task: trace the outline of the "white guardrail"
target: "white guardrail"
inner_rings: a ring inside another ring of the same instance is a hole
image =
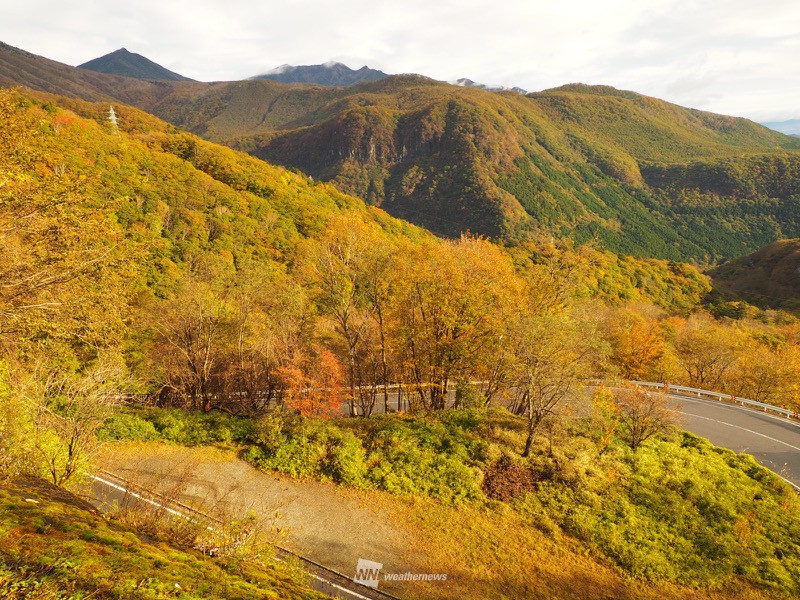
[[[673,393],[685,395],[691,395],[699,397],[709,397],[720,401],[726,401],[741,405],[750,407],[761,410],[765,412],[773,412],[789,419],[799,419],[800,415],[796,412],[780,407],[744,398],[729,394],[694,388],[667,383],[636,381],[629,382],[638,386],[658,389],[666,393]]]

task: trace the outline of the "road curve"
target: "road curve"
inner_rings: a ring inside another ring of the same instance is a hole
[[[709,439],[713,444],[730,449],[738,453],[745,452],[753,455],[758,462],[781,476],[800,491],[800,425],[781,417],[769,414],[752,409],[717,401],[688,396],[669,394],[680,416],[679,426],[696,435]]]
[[[102,513],[118,507],[132,506],[139,503],[147,503],[164,510],[179,518],[202,518],[210,528],[222,524],[212,517],[173,500],[162,504],[159,494],[139,488],[133,489],[131,484],[108,473],[103,473],[103,477],[95,475],[90,476],[91,483],[87,491],[87,495]],[[287,559],[299,561],[308,574],[310,587],[332,598],[347,600],[398,600],[396,596],[355,583],[351,578],[283,548],[276,546],[276,560],[282,561]]]

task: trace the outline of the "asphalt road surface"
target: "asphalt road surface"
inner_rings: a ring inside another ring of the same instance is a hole
[[[708,439],[715,445],[728,448],[738,453],[745,452],[754,456],[759,463],[775,472],[800,490],[800,425],[781,417],[743,407],[717,401],[687,396],[670,395],[678,409],[681,419],[679,426],[694,434]]]

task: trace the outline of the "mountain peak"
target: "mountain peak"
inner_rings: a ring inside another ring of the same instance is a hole
[[[513,91],[524,95],[528,93],[527,91],[519,87],[509,87],[498,85],[488,85],[476,82],[467,78],[460,78],[456,80],[448,82],[450,84],[462,87],[474,87],[488,91],[498,92],[501,91]]]
[[[286,64],[281,65],[265,73],[253,77],[253,79],[269,79],[286,83],[309,83],[327,86],[348,86],[366,82],[376,81],[388,77],[387,73],[364,66],[357,70],[352,69],[339,61],[329,61],[323,64],[294,66]]]
[[[191,79],[169,70],[139,54],[133,53],[123,47],[110,53],[82,64],[77,67],[103,73],[149,80],[166,81],[191,81]]]

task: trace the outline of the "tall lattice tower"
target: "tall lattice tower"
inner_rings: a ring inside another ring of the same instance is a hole
[[[119,135],[118,122],[117,116],[112,104],[109,109],[108,117],[108,121],[111,123],[113,130],[116,135]]]

